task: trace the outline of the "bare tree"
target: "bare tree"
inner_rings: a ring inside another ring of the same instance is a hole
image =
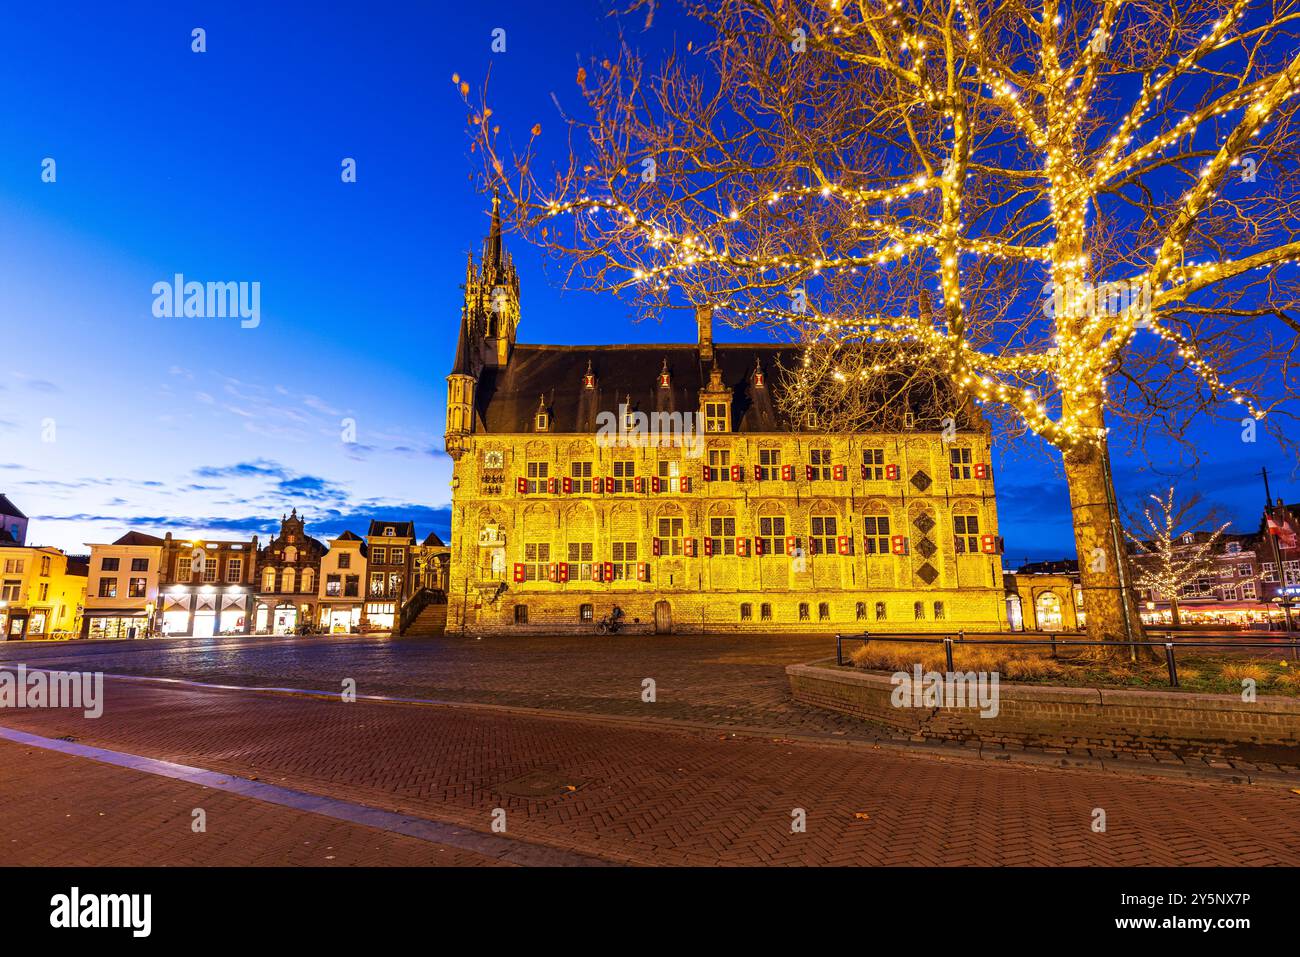
[[[1125,533],[1137,552],[1137,587],[1151,590],[1156,597],[1167,597],[1170,603],[1173,626],[1180,625],[1179,598],[1187,588],[1214,569],[1213,555],[1229,523],[1225,522],[1212,532],[1207,528],[1213,521],[1212,516],[1194,517],[1201,504],[1200,496],[1194,495],[1181,504],[1175,503],[1175,490],[1171,486],[1166,497],[1150,495],[1157,508],[1146,507],[1140,517],[1130,516]],[[1144,521],[1146,527],[1136,531]]]
[[[630,47],[578,71],[581,107],[561,116],[568,157],[541,174],[539,123],[523,146],[508,146],[484,88],[479,102],[461,82],[486,179],[510,199],[515,227],[562,262],[568,285],[620,294],[643,316],[706,303],[725,321],[806,344],[805,363],[784,373],[790,404],[815,408],[825,428],[861,427],[883,380],[937,373],[1005,429],[1039,437],[1059,453],[1067,480],[1091,637],[1124,638],[1136,621],[1108,465],[1108,420],[1125,420],[1140,446],[1151,429],[1181,439],[1193,417],[1206,412],[1232,420],[1231,442],[1258,421],[1281,440],[1295,410],[1299,239],[1295,164],[1300,0],[1108,0],[1062,4],[1054,0],[686,0],[687,10],[711,28],[714,39],[702,49],[690,45],[650,70]]]

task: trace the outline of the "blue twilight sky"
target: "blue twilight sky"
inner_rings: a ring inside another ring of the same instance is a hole
[[[0,34],[0,289],[0,489],[32,518],[30,540],[76,550],[134,529],[234,535],[265,531],[295,505],[319,537],[364,527],[369,516],[414,519],[421,534],[447,531],[450,464],[442,449],[446,373],[452,362],[466,251],[482,246],[486,203],[475,193],[462,104],[449,80],[455,71],[476,86],[492,68],[493,102],[506,129],[557,128],[552,93],[572,105],[579,62],[611,51],[621,29],[653,59],[698,29],[662,10],[648,33],[639,18],[620,24],[599,0],[441,5],[429,2],[82,2],[10,5]],[[537,250],[511,243],[524,282],[521,340],[540,342],[692,341],[695,332],[686,317],[636,327],[621,302],[559,290]],[[1008,562],[1073,554],[1065,488],[1047,455],[1028,450],[998,453],[998,491]],[[1289,464],[1266,438],[1244,445],[1236,425],[1206,424],[1198,437],[1203,458],[1195,487],[1229,510],[1244,530],[1258,525],[1261,464],[1276,470],[1275,493],[1297,498]],[[155,318],[151,287],[177,273],[196,280],[261,282],[261,324],[244,330],[237,319]],[[1117,455],[1121,494],[1132,496],[1163,481]],[[356,158],[358,182],[341,183],[342,158]],[[191,29],[206,29],[207,53],[191,52]],[[506,29],[507,52],[490,52],[491,31]],[[356,420],[356,444],[341,441],[344,418]],[[57,163],[54,184],[40,179],[46,157]]]

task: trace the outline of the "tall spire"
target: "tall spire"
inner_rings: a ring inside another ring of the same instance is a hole
[[[499,190],[494,190],[492,209],[492,218],[485,267],[489,275],[498,276],[502,275],[502,227],[501,223]]]

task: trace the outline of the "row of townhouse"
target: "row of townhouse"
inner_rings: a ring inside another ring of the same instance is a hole
[[[26,544],[28,518],[4,495],[0,493],[0,635],[9,640],[63,636],[75,633],[80,626],[87,580],[87,565],[84,558],[68,555],[59,548]]]
[[[1300,545],[1295,530],[1300,527],[1300,505],[1287,505],[1281,499],[1267,509],[1256,532],[1224,534],[1216,544],[1207,570],[1182,588],[1176,597],[1152,589],[1141,592],[1144,620],[1152,624],[1172,624],[1176,612],[1180,623],[1193,624],[1260,625],[1284,622],[1289,615],[1293,621],[1299,620],[1294,609],[1300,596]],[[1189,549],[1205,541],[1210,533],[1196,532],[1183,535],[1179,545]],[[1134,558],[1138,565],[1152,559],[1141,556]]]
[[[1214,545],[1203,573],[1186,583],[1175,597],[1147,587],[1138,589],[1141,619],[1148,626],[1203,625],[1267,628],[1285,625],[1289,617],[1293,624],[1300,624],[1300,538],[1300,505],[1288,505],[1280,500],[1266,509],[1257,532],[1224,534]],[[1046,631],[1073,631],[1087,623],[1077,561],[1069,560],[1029,563],[1006,575],[1009,620],[1013,630]],[[1173,553],[1194,549],[1212,536],[1207,531],[1182,534]],[[1141,576],[1143,565],[1157,560],[1130,545],[1135,574]]]
[[[344,633],[395,630],[403,605],[424,591],[445,595],[449,551],[435,533],[417,544],[413,522],[372,520],[365,539],[348,530],[325,543],[307,533],[305,520],[295,510],[282,517],[278,533],[264,544],[256,535],[244,541],[202,537],[178,538],[167,532],[162,538],[134,531],[111,543],[91,543],[88,590],[80,634],[89,638],[169,637],[244,634]]]

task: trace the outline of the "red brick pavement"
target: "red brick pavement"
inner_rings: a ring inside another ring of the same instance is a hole
[[[489,857],[343,821],[338,821],[187,783],[10,742],[0,741],[0,866],[331,866],[424,865],[495,866],[501,862]],[[204,809],[206,830],[199,834],[192,830],[194,808]]]
[[[78,712],[0,711],[0,725],[207,768],[486,831],[494,808],[506,809],[510,836],[634,864],[909,864],[1275,865],[1300,863],[1300,797],[1283,790],[1150,780],[1125,775],[944,760],[857,745],[831,745],[603,723],[599,719],[533,716],[449,707],[361,703],[108,680],[105,716],[89,721]],[[807,812],[807,833],[791,833],[791,811],[799,807]],[[1108,831],[1091,830],[1094,808],[1106,810]],[[50,811],[28,800],[26,810],[38,816]]]

